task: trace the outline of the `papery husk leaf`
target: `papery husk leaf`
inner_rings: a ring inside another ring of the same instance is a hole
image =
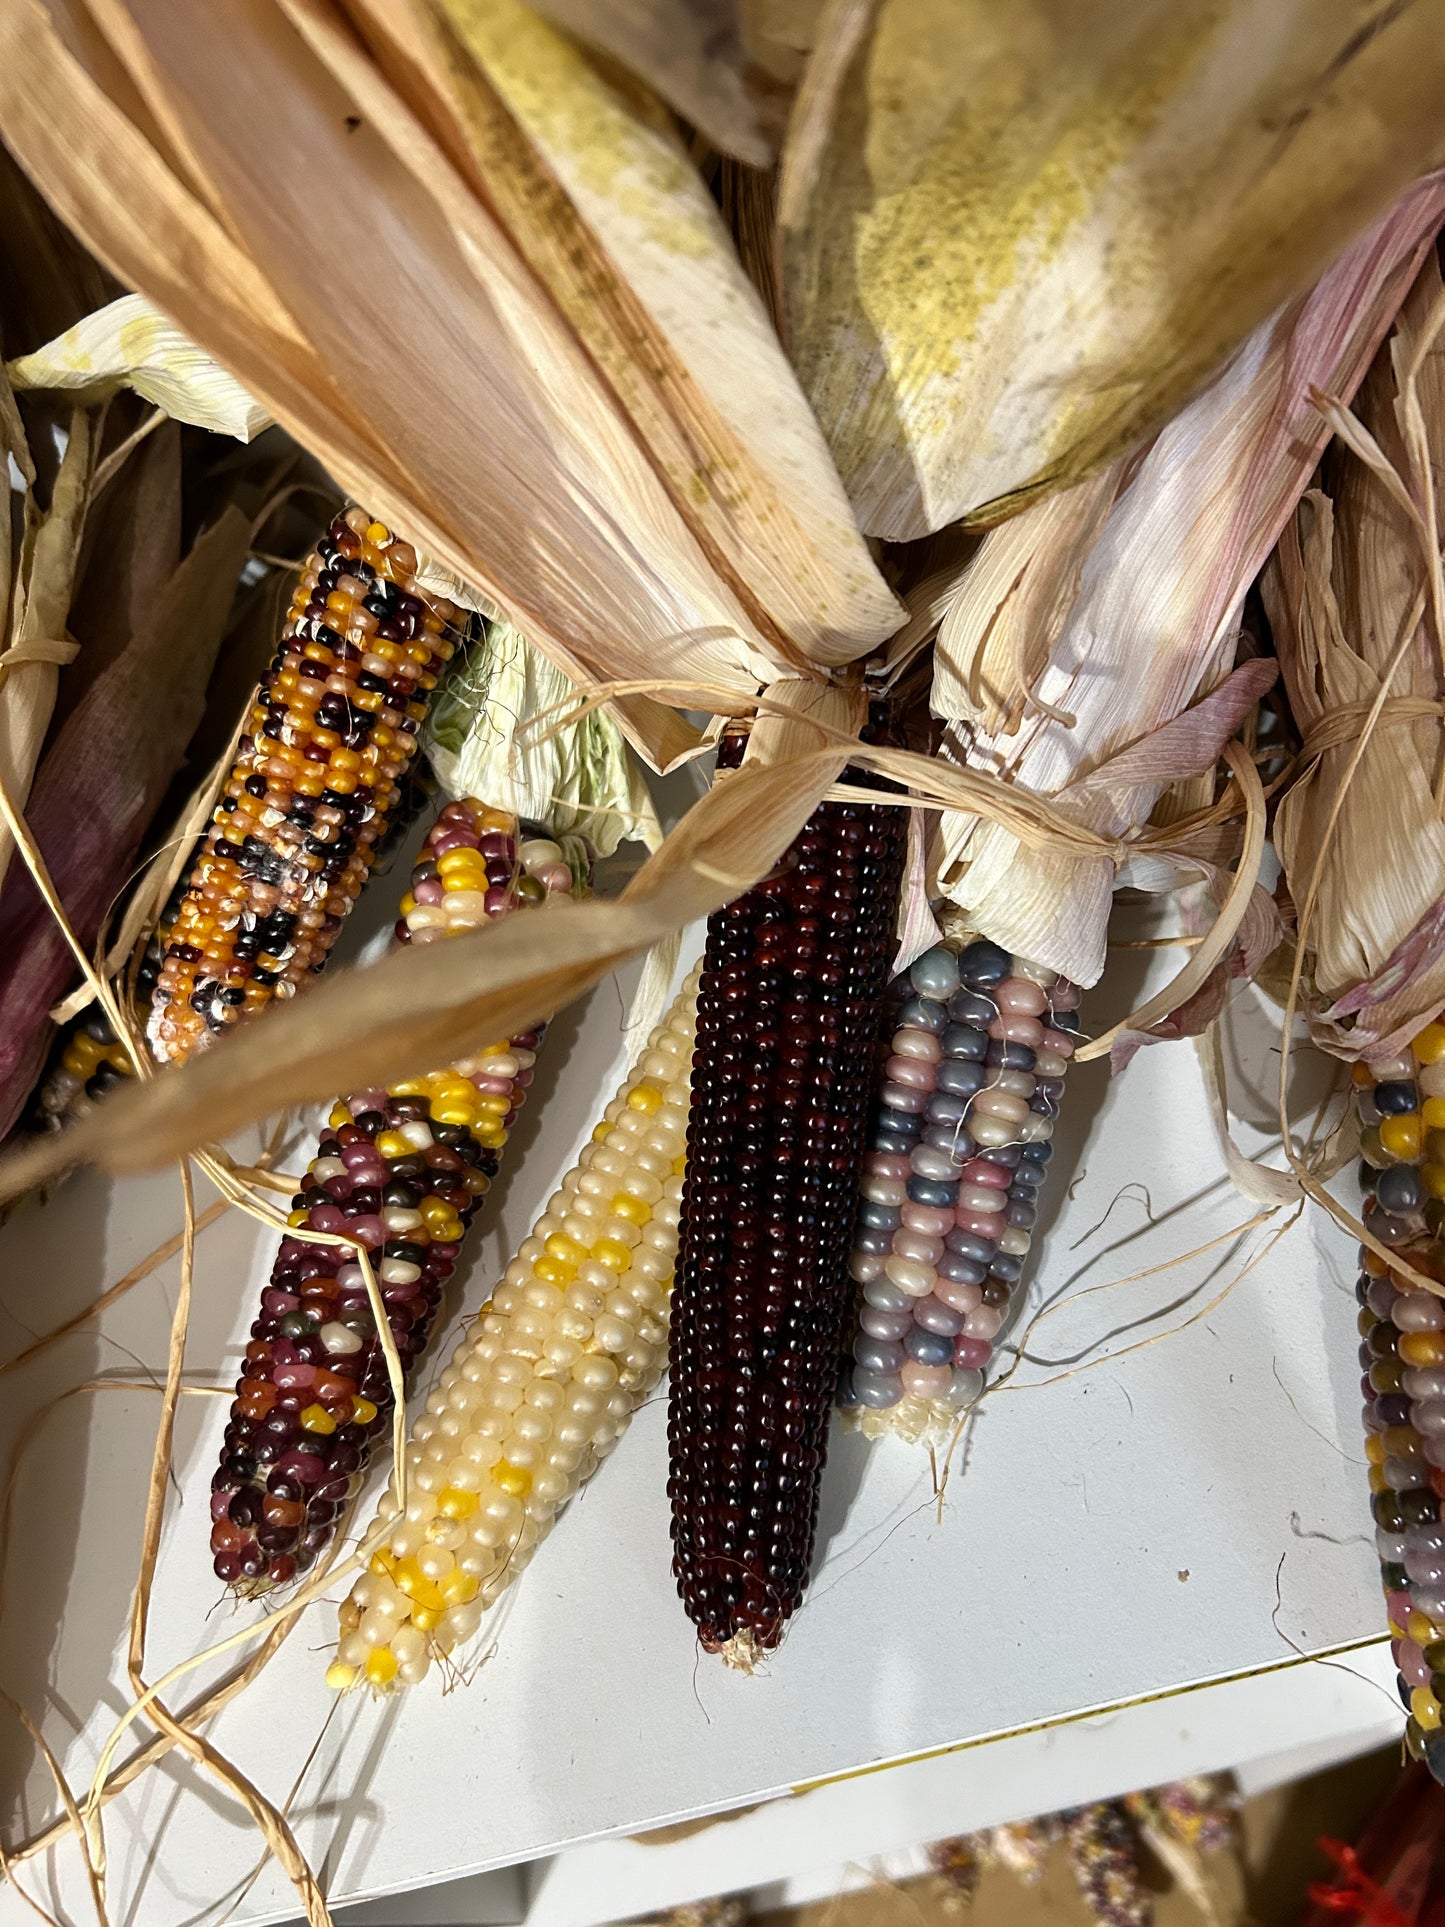
[[[1258,330],[1199,398],[1180,413],[1127,471],[1079,575],[1076,595],[1014,735],[991,734],[986,719],[1008,709],[1006,688],[992,692],[970,712],[968,662],[947,660],[952,706],[964,712],[949,734],[955,756],[1050,798],[1077,820],[1113,837],[1138,837],[1165,785],[1156,767],[1148,780],[1074,795],[1071,787],[1133,745],[1143,757],[1145,738],[1186,711],[1199,691],[1216,689],[1234,659],[1240,603],[1304,487],[1329,431],[1309,397],[1313,384],[1351,394],[1415,274],[1422,251],[1445,211],[1445,183],[1435,179],[1416,188],[1329,271],[1316,289]],[[937,861],[941,886],[993,939],[1082,983],[1094,983],[1103,968],[1114,864],[1051,849],[1023,854],[1011,832],[958,814],[942,821]],[[1019,550],[1052,534],[1060,505],[1044,502],[988,536],[960,596],[981,605],[946,619],[958,634],[983,635],[1003,605]],[[1186,726],[1194,749],[1211,760],[1207,709]],[[1070,574],[1077,565],[1071,524],[1059,534]],[[1010,548],[1009,568],[988,566],[993,545]]]
[[[783,164],[780,208],[786,300],[794,357],[865,531],[910,540],[959,518],[992,523],[1042,492],[1074,483],[1170,415],[1281,302],[1309,285],[1342,247],[1445,151],[1438,101],[1445,82],[1445,2],[1432,0],[1365,13],[1356,0],[1324,0],[1283,10],[1271,0],[1030,0],[835,0],[796,104]]]
[[[648,790],[616,723],[602,708],[589,711],[574,721],[555,718],[550,726],[539,726],[577,695],[577,688],[505,620],[491,625],[464,668],[449,676],[433,707],[425,741],[428,757],[444,788],[454,797],[475,796],[562,833],[581,835],[603,856],[611,855],[622,840],[639,841],[656,850],[663,836]]]
[[[0,656],[0,782],[17,810],[25,805],[54,706],[60,666],[75,657],[78,646],[66,629],[100,428],[90,412],[79,408],[70,417],[68,437],[48,509],[42,514],[33,508],[33,496],[27,496],[27,532],[20,559],[20,577],[12,598],[7,646]],[[0,884],[4,879],[16,849],[7,827],[0,824]]]
[[[786,94],[778,84],[770,85],[772,66],[758,59],[742,30],[746,0],[740,5],[733,0],[540,0],[538,11],[591,46],[616,58],[643,78],[689,122],[702,130],[716,149],[758,166],[774,156],[786,111]]]
[[[249,520],[233,507],[195,542],[128,645],[98,677],[48,749],[30,794],[26,815],[72,929],[86,950],[93,946],[103,918],[126,879],[140,842],[183,756],[202,709],[206,685],[251,536]],[[16,866],[0,894],[0,953],[8,966],[0,977],[0,1138],[8,1131],[32,1089],[54,1037],[45,1016],[75,972],[75,957],[27,872]]]
[[[92,9],[149,110],[143,125],[110,92],[113,61],[88,72],[40,0],[21,0],[0,14],[0,114],[13,149],[74,228],[320,458],[342,487],[504,608],[576,680],[706,675],[749,689],[784,667],[703,554],[608,391],[473,187],[419,124],[368,52],[343,34],[329,37],[324,59],[264,0],[228,11],[226,57],[218,61],[211,12],[145,0],[123,17],[109,0]],[[622,720],[659,765],[691,746],[693,734],[662,705],[631,699]],[[337,207],[367,208],[368,246],[359,249]]]
[[[604,79],[575,46],[515,0],[438,0],[453,33],[419,47],[434,94],[449,93],[500,216],[613,387],[656,462],[678,507],[759,609],[762,621],[816,663],[845,663],[877,646],[899,625],[903,613],[881,578],[858,529],[823,436],[721,218],[673,123],[653,102]]]
[[[125,386],[158,406],[172,419],[248,442],[270,424],[270,416],[227,371],[202,352],[144,297],[130,294],[83,318],[59,337],[7,363],[7,373],[16,389],[76,390],[85,401],[103,399]]]
[[[857,719],[857,697],[809,683],[775,685],[774,701],[799,705],[800,721],[783,716],[755,729],[748,745],[751,764],[727,775],[692,808],[616,900],[580,903],[562,899],[533,916],[508,918],[444,944],[399,949],[369,968],[336,971],[304,996],[267,1012],[266,1022],[243,1027],[180,1067],[169,1067],[143,1084],[119,1090],[64,1134],[64,1151],[43,1143],[0,1163],[0,1198],[29,1188],[63,1165],[94,1160],[115,1171],[149,1168],[287,1106],[322,1099],[371,1080],[387,1081],[451,1059],[496,1036],[514,1035],[579,996],[620,965],[737,896],[777,862],[848,758],[847,744],[823,750],[811,714],[842,730]],[[775,764],[764,758],[797,740],[811,753]]]
[[[1434,621],[1422,619],[1428,604],[1427,539],[1418,519],[1445,461],[1445,346],[1438,334],[1417,368],[1413,385],[1428,440],[1428,476],[1419,472],[1404,443],[1405,377],[1445,299],[1438,256],[1432,250],[1356,401],[1352,442],[1385,472],[1341,449],[1330,452],[1320,479],[1283,535],[1262,585],[1295,721],[1304,737],[1303,772],[1279,802],[1275,839],[1301,922],[1307,1009],[1316,1041],[1344,1058],[1392,1056],[1445,1001],[1445,816],[1438,796],[1444,735],[1439,712],[1401,721],[1386,710],[1361,743],[1366,708],[1388,698],[1445,698],[1445,679]],[[1334,746],[1327,746],[1330,715],[1352,706],[1359,719]]]

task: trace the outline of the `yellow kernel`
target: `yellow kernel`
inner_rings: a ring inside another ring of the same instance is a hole
[[[595,1126],[591,1135],[592,1141],[596,1143],[605,1142],[611,1132],[612,1126],[604,1121]]]
[[[498,1093],[478,1094],[475,1103],[479,1119],[489,1116],[496,1119],[504,1118],[512,1107],[514,1101],[512,1097]]]
[[[1382,1120],[1379,1129],[1380,1142],[1388,1155],[1401,1160],[1412,1160],[1420,1156],[1423,1139],[1422,1121],[1418,1114],[1390,1115]]]
[[[544,1248],[547,1256],[567,1265],[574,1266],[582,1262],[586,1255],[585,1248],[575,1239],[563,1233],[553,1233],[547,1238]]]
[[[409,1079],[390,1086],[390,1093],[395,1096],[426,1096],[431,1086],[427,1079]]]
[[[479,1119],[473,1128],[473,1134],[482,1147],[500,1149],[507,1141],[507,1131],[494,1119]]]
[[[438,1588],[421,1569],[414,1559],[408,1558],[397,1562],[393,1575],[396,1584],[409,1597],[423,1607],[438,1611],[442,1609],[444,1601]]]
[[[298,1227],[306,1224],[309,1214],[307,1210],[298,1208],[288,1213],[287,1222],[289,1227]]]
[[[301,1425],[307,1431],[324,1436],[334,1433],[337,1428],[337,1420],[318,1403],[314,1403],[302,1410],[299,1416]]]
[[[1396,1342],[1396,1352],[1402,1363],[1415,1368],[1433,1368],[1445,1363],[1445,1332],[1404,1332]]]
[[[410,1617],[412,1622],[420,1631],[429,1632],[435,1629],[439,1623],[442,1615],[443,1608],[429,1608],[417,1605],[413,1607]]]
[[[375,1573],[390,1577],[396,1564],[395,1555],[387,1548],[383,1548],[374,1554],[370,1562],[370,1569]]]
[[[664,1101],[663,1093],[654,1086],[645,1082],[637,1085],[629,1092],[626,1100],[629,1107],[634,1110],[650,1114],[660,1109]]]
[[[371,1401],[358,1395],[353,1398],[351,1418],[351,1423],[368,1424],[377,1417],[378,1407]]]
[[[1445,1024],[1433,1022],[1424,1027],[1412,1042],[1412,1051],[1419,1062],[1426,1063],[1445,1062]]]
[[[399,907],[399,916],[404,917],[416,907],[416,900],[414,895],[411,891],[407,891],[400,900]]]
[[[363,536],[363,541],[376,546],[388,546],[391,540],[390,532],[386,526],[378,522],[374,521],[368,524]]]
[[[649,1222],[652,1216],[651,1207],[641,1200],[628,1194],[620,1193],[611,1200],[609,1208],[615,1216],[639,1225],[644,1225]]]
[[[1420,1175],[1423,1184],[1430,1197],[1445,1201],[1445,1164],[1429,1161],[1421,1166]]]
[[[470,799],[478,813],[480,831],[500,831],[507,835],[515,832],[516,822],[511,813],[491,806],[485,806],[475,799]]]
[[[398,1662],[389,1647],[377,1646],[369,1653],[365,1663],[365,1672],[369,1681],[376,1686],[388,1685],[395,1677],[398,1670]]]
[[[470,1516],[477,1509],[479,1502],[477,1494],[448,1486],[438,1494],[437,1503],[439,1512],[448,1518],[460,1520]]]
[[[1422,1107],[1422,1120],[1428,1129],[1438,1129],[1445,1128],[1445,1097],[1431,1097],[1426,1099]]]
[[[687,1163],[686,1153],[682,1152],[673,1160],[672,1175],[681,1176],[685,1174]]]
[[[1377,1434],[1372,1434],[1365,1440],[1365,1454],[1367,1462],[1372,1465],[1382,1464],[1386,1456],[1383,1438]]]
[[[1388,1489],[1382,1466],[1370,1465],[1368,1473],[1368,1484],[1372,1493],[1378,1493]]]
[[[1410,1698],[1410,1710],[1418,1724],[1426,1731],[1433,1731],[1441,1725],[1441,1705],[1428,1687],[1420,1686],[1413,1689]]]
[[[342,1102],[334,1105],[328,1116],[328,1123],[331,1128],[338,1129],[345,1125],[349,1124],[353,1121],[349,1107]]]
[[[437,873],[444,880],[461,873],[486,875],[486,861],[480,851],[462,847],[449,850],[436,860]]]
[[[1411,1612],[1408,1619],[1406,1631],[1409,1637],[1416,1641],[1422,1648],[1434,1642],[1438,1636],[1435,1624],[1428,1616],[1416,1610]]]
[[[505,1492],[519,1499],[524,1498],[531,1489],[533,1475],[526,1468],[518,1467],[504,1459],[498,1461],[492,1472],[493,1481]]]
[[[534,1262],[533,1269],[535,1276],[541,1281],[563,1289],[574,1280],[577,1274],[576,1267],[554,1259],[543,1257]]]
[[[630,1249],[619,1241],[607,1238],[601,1238],[594,1244],[592,1254],[595,1261],[610,1270],[620,1273],[628,1269],[630,1262]]]
[[[413,1148],[408,1139],[398,1130],[387,1130],[379,1133],[374,1141],[377,1152],[388,1160],[405,1157],[411,1154]]]
[[[326,1684],[335,1691],[347,1691],[357,1680],[357,1668],[337,1659],[328,1667],[325,1677]]]
[[[455,1567],[441,1582],[441,1590],[450,1606],[458,1606],[469,1602],[480,1589],[480,1579]]]

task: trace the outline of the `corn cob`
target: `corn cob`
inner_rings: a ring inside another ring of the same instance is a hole
[[[388,1490],[377,1517],[394,1521],[388,1536],[341,1610],[339,1651],[327,1679],[342,1690],[362,1680],[382,1691],[421,1680],[432,1661],[472,1635],[485,1611],[526,1564],[555,1516],[608,1452],[660,1375],[665,1361],[668,1296],[676,1254],[697,979],[694,973],[513,1261],[483,1315],[466,1331],[431,1394],[408,1447],[409,1493],[404,1513]]]
[[[1052,1154],[1051,1139],[1073,1041],[1079,990],[1050,972],[982,940],[938,944],[891,985],[896,1026],[884,1067],[861,1193],[850,1269],[858,1287],[857,1323],[839,1397],[865,1431],[937,1440],[982,1392],[986,1373],[1031,1241],[1038,1189]]]
[[[1445,1303],[1362,1245],[1357,1289],[1366,1447],[1377,1547],[1410,1752],[1445,1784],[1445,1510]],[[1354,1091],[1362,1132],[1363,1221],[1373,1237],[1428,1277],[1445,1281],[1445,1017],[1444,1013],[1416,1036],[1409,1051],[1385,1063],[1354,1067]]]
[[[286,1582],[314,1562],[389,1424],[394,1402],[361,1268],[345,1247],[306,1241],[306,1229],[350,1235],[371,1252],[399,1356],[410,1367],[422,1349],[469,1223],[497,1172],[502,1148],[532,1079],[540,1026],[430,1075],[359,1093],[334,1108],[289,1217],[296,1234],[282,1241],[251,1337],[212,1490],[211,1544],[217,1576],[253,1592]],[[518,843],[516,819],[468,798],[443,809],[421,850],[395,933],[401,943],[425,943],[573,889],[573,871],[556,842],[537,836]]]
[[[454,651],[447,633],[459,613],[450,604],[416,589],[416,552],[355,507],[333,522],[302,570],[288,613],[280,647],[257,693],[239,753],[191,876],[162,964],[147,1032],[160,1059],[179,1060],[275,997],[290,996],[324,965],[344,917],[366,879],[399,800],[401,778],[411,760],[438,671]]]
[[[779,1639],[808,1579],[831,1400],[849,1301],[848,1242],[863,1154],[870,1075],[894,929],[906,827],[902,808],[827,801],[812,815],[777,873],[710,918],[699,1001],[694,1092],[671,1347],[670,1448],[674,1574],[703,1646],[744,1667]]]

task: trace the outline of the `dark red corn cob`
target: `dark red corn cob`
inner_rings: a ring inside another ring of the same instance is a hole
[[[862,1162],[876,1039],[889,970],[906,834],[906,812],[897,806],[828,802],[816,810],[775,874],[710,919],[700,991],[688,1152],[670,1343],[670,1436],[674,1569],[682,1599],[704,1646],[743,1666],[777,1643],[808,1579],[837,1358],[850,1299],[848,1261],[853,1203]]]
[[[315,1561],[390,1424],[394,1405],[387,1367],[361,1268],[352,1249],[291,1236],[282,1241],[252,1334],[212,1489],[211,1547],[218,1576],[251,1592],[286,1583]],[[445,1283],[455,1267],[466,1230],[499,1167],[501,1150],[530,1083],[540,1028],[494,1045],[441,1071],[354,1095],[335,1107],[290,1212],[293,1229],[347,1234],[368,1248],[403,1369],[409,1368],[426,1344]],[[526,904],[572,893],[573,874],[559,846],[539,832],[519,843],[515,818],[468,799],[444,808],[419,855],[397,930],[401,942],[435,941]]]

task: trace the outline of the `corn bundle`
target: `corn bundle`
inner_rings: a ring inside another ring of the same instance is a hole
[[[276,658],[258,690],[236,761],[194,869],[162,962],[147,1033],[158,1058],[179,1060],[275,998],[291,996],[324,966],[338,931],[368,875],[395,811],[438,672],[454,651],[447,632],[458,615],[452,604],[417,589],[417,552],[357,507],[334,520],[301,570]]]
[[[355,1094],[334,1107],[289,1215],[293,1234],[282,1241],[252,1332],[211,1493],[211,1544],[217,1576],[253,1592],[286,1583],[315,1561],[389,1423],[394,1399],[362,1269],[345,1247],[308,1241],[307,1230],[347,1236],[370,1254],[401,1364],[408,1369],[420,1355],[470,1222],[499,1170],[501,1153],[532,1078],[540,1025],[428,1075]],[[574,874],[559,845],[520,826],[510,814],[466,798],[443,808],[415,863],[395,933],[399,943],[427,943],[573,891]]]
[[[697,986],[694,972],[512,1262],[483,1314],[464,1336],[431,1394],[408,1447],[408,1495],[404,1510],[389,1491],[377,1516],[394,1520],[388,1536],[341,1610],[341,1641],[327,1679],[340,1689],[364,1680],[379,1690],[419,1682],[436,1655],[446,1654],[477,1630],[482,1614],[526,1564],[557,1513],[611,1449],[665,1364],[668,1299],[676,1256]]]
[[[807,1583],[833,1391],[849,1296],[848,1239],[865,1141],[869,1086],[893,935],[906,829],[903,810],[854,802],[828,802],[817,808],[776,873],[710,918],[699,997],[697,1044],[672,1339],[669,1426],[674,1565],[679,1591],[704,1647],[744,1666],[777,1642]]]
[[[1028,1250],[1077,1023],[1078,989],[1065,980],[984,940],[937,944],[890,986],[895,1029],[883,1071],[861,1190],[850,1270],[860,1290],[850,1372],[845,1374],[841,1402],[856,1409],[863,1430],[937,1439],[978,1396]]]

